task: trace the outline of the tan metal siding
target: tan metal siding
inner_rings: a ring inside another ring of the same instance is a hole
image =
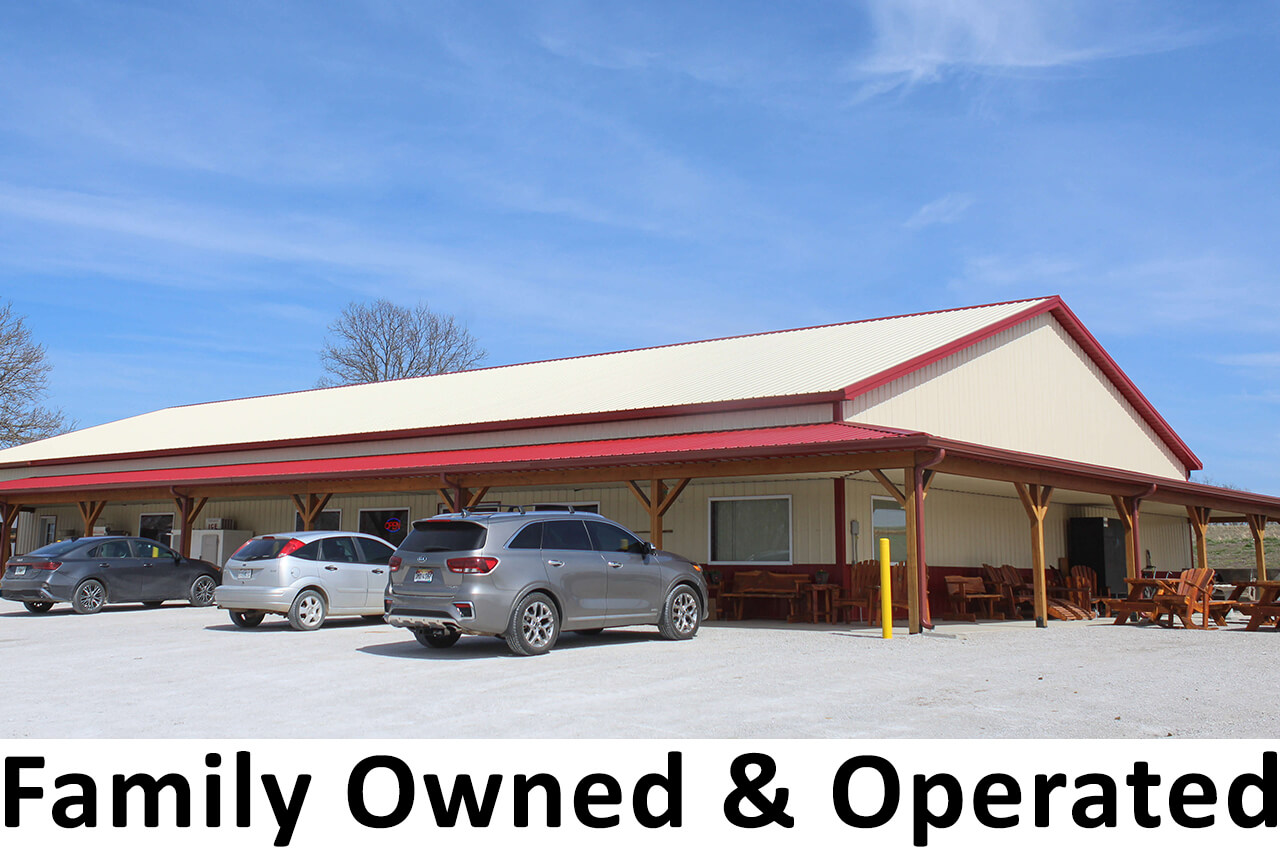
[[[924,431],[953,439],[1167,477],[1186,478],[1186,471],[1173,453],[1053,317],[1042,315],[855,399],[845,410],[850,420]]]

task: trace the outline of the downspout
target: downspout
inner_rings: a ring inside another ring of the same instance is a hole
[[[946,450],[940,447],[929,461],[917,465],[914,469],[914,494],[913,501],[915,506],[917,573],[919,577],[918,590],[920,594],[921,627],[927,630],[933,630],[928,594],[928,577],[925,553],[923,489],[923,474],[925,470],[934,468],[945,458]]]

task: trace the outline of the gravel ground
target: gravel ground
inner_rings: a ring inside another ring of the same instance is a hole
[[[568,633],[546,657],[516,658],[495,638],[465,638],[450,651],[425,650],[405,631],[359,620],[334,620],[317,632],[299,633],[272,617],[255,631],[235,630],[222,611],[175,606],[152,609],[112,606],[97,616],[78,616],[63,607],[38,617],[7,601],[0,605],[0,653],[4,655],[3,738],[121,737],[519,737],[670,738],[1257,737],[1277,734],[1280,685],[1267,679],[1280,644],[1274,632],[1243,633],[1241,623],[1210,632],[1112,626],[1108,620],[1052,623],[1042,631],[1025,622],[949,625],[912,638],[900,627],[891,642],[862,626],[809,626],[762,623],[710,624],[692,642],[662,642],[653,629],[615,630],[591,639]]]

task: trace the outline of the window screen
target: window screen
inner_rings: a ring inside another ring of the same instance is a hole
[[[789,497],[746,498],[714,499],[710,501],[710,559],[715,562],[790,564],[791,560],[791,518]]]

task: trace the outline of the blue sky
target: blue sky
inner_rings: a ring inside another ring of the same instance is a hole
[[[1059,293],[1204,461],[1208,479],[1280,495],[1280,193],[1280,3],[970,0],[757,3],[187,2],[50,2],[0,6],[0,294],[25,315],[54,362],[50,399],[85,426],[174,404],[311,387],[321,373],[316,354],[329,321],[351,299],[425,300],[467,323],[498,364]]]

